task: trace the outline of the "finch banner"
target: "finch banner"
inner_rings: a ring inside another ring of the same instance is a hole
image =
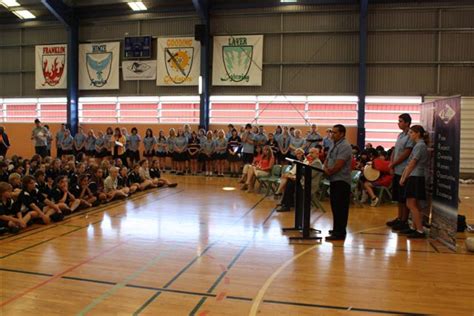
[[[175,38],[158,38],[157,61],[157,86],[189,86],[198,85],[200,70],[200,43],[192,37],[177,37]]]
[[[67,89],[67,44],[58,44],[56,45],[41,45],[35,47],[35,89]]]
[[[135,80],[156,80],[156,73],[157,67],[156,60],[145,60],[141,61],[137,60],[135,61],[122,61],[122,73],[124,81]]]
[[[84,90],[98,90],[119,89],[119,69],[120,47],[120,42],[110,42],[108,43],[101,43],[83,44],[79,45],[79,89]]]
[[[213,60],[212,83],[215,86],[232,86],[236,85],[251,86],[262,86],[262,70],[263,48],[263,35],[255,35],[251,36],[240,35],[236,36],[214,36]]]

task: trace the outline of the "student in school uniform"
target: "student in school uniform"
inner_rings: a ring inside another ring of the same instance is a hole
[[[231,177],[237,177],[239,176],[240,168],[240,153],[241,139],[238,135],[237,129],[233,128],[230,137],[228,138],[227,155],[227,159],[229,163],[230,169]]]
[[[274,159],[273,154],[269,146],[263,146],[262,157],[260,161],[256,166],[252,166],[252,168],[248,168],[247,179],[246,184],[242,188],[242,190],[248,189],[248,192],[253,192],[256,180],[258,178],[269,175],[273,167],[274,163]]]
[[[139,164],[135,164],[128,175],[128,177],[129,187],[133,186],[137,186],[137,190],[143,191],[144,190],[150,186],[150,182],[143,182],[140,176],[140,166]]]
[[[178,183],[175,183],[161,177],[161,173],[159,167],[159,163],[157,159],[154,159],[151,166],[149,169],[149,173],[150,177],[153,181],[157,183],[158,187],[164,186],[165,185],[171,188],[172,187],[176,187]],[[195,133],[194,130],[193,133]]]
[[[139,149],[141,141],[141,138],[139,134],[138,136],[138,131],[136,127],[131,128],[131,135],[128,136],[128,151],[129,165],[137,162],[140,161],[140,156]]]
[[[93,130],[91,128],[88,132],[87,137],[85,141],[85,150],[87,157],[96,157],[95,153],[96,151],[96,137]]]
[[[114,139],[113,155],[113,159],[117,159],[117,158],[121,159],[123,164],[127,164],[126,153],[126,147],[127,139],[125,135],[123,135],[121,129],[117,127],[114,131],[114,136],[113,141]]]
[[[229,140],[227,139],[231,138],[232,134],[232,130],[234,129],[234,125],[232,124],[228,124],[227,126],[226,139]]]
[[[84,152],[85,152],[85,148],[86,140],[87,137],[84,132],[82,126],[78,126],[78,131],[74,137],[73,146],[74,154],[76,157],[79,153]]]
[[[268,139],[265,145],[271,146],[270,147],[273,153],[275,159],[276,161],[279,154],[279,146],[277,141],[275,138],[273,133],[269,133],[268,135]]]
[[[20,220],[15,216],[14,201],[11,196],[12,190],[11,185],[5,182],[0,182],[0,231],[7,231],[14,234],[19,232],[21,228],[26,228],[26,224]]]
[[[242,184],[246,183],[248,174],[250,169],[259,165],[263,155],[261,146],[256,146],[253,160],[251,164],[246,164],[243,166],[242,175],[238,183],[242,183]],[[242,189],[245,190],[249,187]]]
[[[160,130],[158,135],[156,138],[156,145],[155,154],[158,158],[160,166],[160,169],[161,173],[165,173],[166,167],[166,158],[168,155],[168,141],[165,135],[163,130]]]
[[[148,128],[146,131],[145,136],[143,140],[144,148],[143,156],[149,160],[150,161],[152,160],[154,155],[155,155],[154,146],[155,148],[156,140],[154,136],[153,137],[153,133],[152,129]]]
[[[120,199],[125,198],[128,196],[129,192],[128,186],[120,189],[118,187],[118,172],[119,174],[118,168],[112,166],[109,170],[109,175],[104,181],[104,191],[107,196],[107,202],[109,202],[116,199]]]
[[[105,136],[102,131],[99,131],[95,143],[95,157],[101,159],[107,156],[107,150],[105,146]]]
[[[139,169],[138,169],[141,181],[140,186],[140,190],[144,190],[148,188],[154,188],[158,187],[158,180],[154,179],[151,178],[150,173],[149,167],[148,160],[144,159],[139,162]]]
[[[279,138],[278,143],[279,151],[278,158],[277,156],[278,163],[284,165],[289,163],[286,160],[287,157],[289,157],[290,151],[290,141],[291,137],[288,130],[288,127],[285,126],[283,130],[282,134]]]
[[[205,165],[205,175],[208,176],[212,176],[213,172],[213,168],[212,164],[214,159],[215,147],[216,147],[215,143],[213,139],[213,135],[212,131],[208,131],[206,139],[201,143],[201,146],[200,159]]]
[[[66,174],[62,167],[62,161],[58,159],[54,159],[52,163],[50,168],[46,171],[46,178],[49,180],[55,181],[58,177],[62,175],[66,175]]]
[[[192,133],[192,130],[189,124],[184,124],[183,127],[183,134],[187,141],[189,141],[190,138]]]
[[[257,133],[254,135],[254,139],[255,145],[265,146],[266,142],[268,141],[268,137],[267,136],[264,132],[264,128],[261,124],[257,129]]]
[[[304,149],[307,154],[311,148],[315,148],[316,146],[317,145],[321,143],[323,139],[317,130],[317,125],[312,123],[311,128],[311,129],[307,135],[306,134]]]
[[[106,129],[106,133],[104,136],[104,146],[105,150],[104,157],[105,158],[111,159],[113,156],[113,152],[115,143],[114,138],[114,131],[111,126]]]
[[[46,197],[50,196],[53,188],[51,184],[51,187],[46,181],[46,176],[45,172],[41,170],[37,170],[34,174],[37,184],[37,187],[40,193],[44,195]]]
[[[298,148],[303,148],[304,144],[305,144],[305,140],[301,135],[301,130],[297,129],[295,129],[294,133],[294,137],[290,137],[290,143],[289,147],[290,151],[288,155],[289,158],[295,159],[296,155],[295,154],[295,150]]]
[[[187,150],[188,158],[189,156],[191,174],[196,176],[198,169],[198,157],[200,149],[200,141],[195,131],[193,131],[188,141]]]
[[[215,141],[215,159],[216,163],[217,175],[219,177],[224,177],[225,162],[227,157],[227,151],[228,143],[225,137],[225,132],[221,129],[218,133],[218,137]]]
[[[62,212],[58,205],[57,205],[42,195],[36,187],[36,180],[31,176],[25,176],[22,181],[23,189],[18,197],[17,204],[17,217],[26,225],[33,219],[41,219],[44,224],[48,224],[52,221],[60,221],[64,218]]]
[[[169,131],[169,135],[167,139],[167,150],[168,154],[171,159],[172,169],[171,168],[171,173],[176,173],[177,167],[177,156],[175,151],[176,133],[175,129],[170,127]]]
[[[274,137],[275,141],[278,143],[280,138],[282,135],[283,131],[281,126],[279,125],[278,125],[275,130]]]
[[[12,195],[13,199],[16,200],[20,193],[22,189],[22,180],[21,175],[15,172],[14,172],[10,174],[8,178],[8,183],[12,186],[13,190]]]
[[[77,210],[81,204],[81,200],[75,198],[73,194],[69,191],[68,182],[68,178],[65,176],[61,176],[56,179],[56,185],[50,195],[51,200],[60,208],[64,215],[68,215],[73,212]]]
[[[67,128],[65,123],[62,123],[60,128],[56,133],[55,137],[57,154],[57,158],[61,158],[62,156],[62,151],[61,142],[64,136],[64,133]]]
[[[85,205],[83,206],[87,208],[96,205],[97,198],[92,192],[89,187],[89,176],[86,174],[81,174],[78,179],[78,183],[76,184],[71,187],[71,192],[74,196],[77,199],[81,201],[81,205]]]
[[[178,129],[177,135],[175,139],[174,146],[174,150],[177,163],[177,175],[184,175],[185,169],[185,163],[187,160],[187,142],[188,142],[184,134],[182,129]]]
[[[129,192],[129,194],[133,194],[134,193],[138,190],[140,184],[136,183],[132,183],[130,178],[129,177],[128,172],[128,168],[124,166],[119,169],[119,174],[117,178],[117,189],[123,189],[127,188]]]
[[[244,133],[243,133],[241,137],[242,141],[242,160],[244,164],[252,164],[253,159],[254,155],[255,147],[254,137],[254,133],[252,133],[252,128],[251,124],[246,124]]]
[[[426,201],[426,195],[425,178],[429,165],[429,156],[427,144],[429,140],[429,136],[428,134],[421,125],[410,126],[409,133],[410,140],[415,143],[415,145],[408,158],[408,163],[402,174],[400,181],[400,186],[405,186],[406,204],[412,215],[413,224],[413,228],[408,228],[400,231],[400,234],[407,235],[407,238],[424,238],[426,237],[423,226],[423,215],[421,211],[420,201]]]
[[[89,183],[89,188],[92,193],[97,199],[98,203],[101,203],[106,201],[107,200],[107,196],[104,191],[104,185],[103,170],[97,166],[93,166],[91,169],[91,175]]]
[[[207,137],[206,136],[206,132],[204,129],[200,128],[198,131],[198,137],[200,144],[203,144],[205,140],[206,142]],[[199,173],[203,172],[205,168],[205,162],[201,160],[200,153],[198,155],[198,169]]]
[[[70,135],[70,131],[68,130],[67,129],[64,133],[64,136],[61,142],[61,145],[63,157],[65,156],[74,155],[74,138]]]

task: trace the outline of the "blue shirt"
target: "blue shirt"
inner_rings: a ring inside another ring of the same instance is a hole
[[[329,177],[330,182],[343,181],[351,185],[351,174],[352,152],[352,147],[344,137],[330,148],[327,159],[327,165],[329,168],[333,168],[337,160],[343,160],[344,164],[341,170],[334,174]]]
[[[201,143],[201,150],[203,153],[210,154],[214,153],[215,149],[215,144],[214,140],[209,140],[206,138],[207,139],[202,142]]]
[[[306,143],[308,147],[306,148],[310,149],[316,147],[322,140],[322,138],[320,134],[316,132],[314,133],[309,133],[306,137]]]
[[[227,152],[227,147],[228,143],[226,139],[225,138],[219,139],[221,138],[218,138],[215,140],[216,152],[222,154]]]
[[[85,146],[86,150],[91,151],[95,150],[96,140],[97,139],[93,136],[88,136],[86,139],[86,144]]]
[[[254,141],[255,141],[257,145],[261,145],[262,146],[266,143],[268,139],[266,135],[263,133],[257,133],[259,134],[254,134]]]
[[[85,135],[81,133],[77,133],[74,137],[74,142],[76,149],[77,149],[81,148],[86,140],[86,136]]]
[[[135,135],[131,134],[133,135],[129,135],[127,140],[128,140],[129,145],[128,149],[132,151],[138,151],[139,149],[139,145],[141,141],[141,137],[137,134]]]
[[[101,150],[104,145],[105,141],[104,136],[100,136],[96,138],[95,142],[96,150],[98,149]],[[97,148],[98,147],[100,148]]]
[[[292,149],[291,152],[293,154],[295,154],[295,150],[298,148],[302,148],[303,147],[305,143],[305,139],[302,137],[298,138],[294,137],[291,137],[290,140],[290,145],[291,145],[296,149]]]
[[[157,138],[156,141],[157,146],[156,148],[156,152],[163,153],[167,151],[166,147],[164,146],[168,145],[168,139],[167,141],[166,137],[160,137],[162,138]]]
[[[61,146],[63,150],[71,150],[73,149],[73,145],[74,139],[70,134],[68,137],[64,137],[62,141],[61,142]]]
[[[398,135],[393,154],[393,161],[396,161],[401,154],[406,150],[404,149],[410,149],[414,147],[415,146],[414,142],[410,139],[408,133],[403,132]],[[409,159],[405,159],[402,163],[399,164],[394,167],[394,174],[398,175],[402,175],[403,172],[407,165]]]
[[[145,137],[143,140],[144,147],[147,152],[152,150],[156,142],[156,141],[155,137],[151,136],[149,137]]]
[[[422,140],[419,140],[415,145],[410,155],[407,160],[407,164],[408,163],[416,158],[417,162],[415,168],[414,168],[409,176],[412,176],[425,177],[426,173],[428,169],[429,159],[428,151],[426,143]]]
[[[279,143],[280,150],[285,150],[285,151],[289,148],[290,142],[290,137],[288,134],[286,137],[283,135],[281,135],[278,140],[278,145]]]
[[[248,139],[253,141],[255,140],[255,136],[253,133],[249,132],[244,132],[241,138],[242,138],[242,152],[245,153],[249,153],[253,154],[255,149],[255,148],[254,144],[250,144],[248,143],[244,140],[246,136],[247,135],[248,135]]]
[[[183,150],[187,148],[188,140],[184,135],[183,136],[179,136],[175,138],[174,143],[175,146],[179,147],[179,149]]]

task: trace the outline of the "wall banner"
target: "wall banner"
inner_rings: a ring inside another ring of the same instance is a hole
[[[122,61],[122,73],[124,81],[133,80],[156,80],[156,71],[157,69],[156,60],[138,60],[134,61]]]
[[[110,42],[108,43],[101,43],[83,44],[79,45],[79,89],[84,90],[98,90],[119,89],[119,70],[120,48],[120,42]]]
[[[35,46],[35,89],[67,89],[67,44],[58,44],[56,45],[43,45]]]
[[[195,41],[193,37],[177,37],[173,38],[158,38],[157,61],[157,86],[191,86],[198,85],[200,72],[200,51],[201,49],[199,41]]]
[[[458,213],[459,191],[459,177],[460,143],[461,103],[461,97],[453,97],[434,101],[434,124],[435,128],[434,139],[434,156],[433,179],[432,212],[431,236],[440,241],[453,250],[456,249],[457,217]]]
[[[262,78],[263,40],[263,35],[254,35],[250,36],[240,35],[234,36],[214,36],[213,60],[212,83],[215,86],[262,86]]]

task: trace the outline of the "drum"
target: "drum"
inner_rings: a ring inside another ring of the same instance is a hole
[[[380,171],[376,169],[373,168],[371,164],[369,164],[365,166],[363,172],[365,178],[369,181],[376,181],[380,176]]]

